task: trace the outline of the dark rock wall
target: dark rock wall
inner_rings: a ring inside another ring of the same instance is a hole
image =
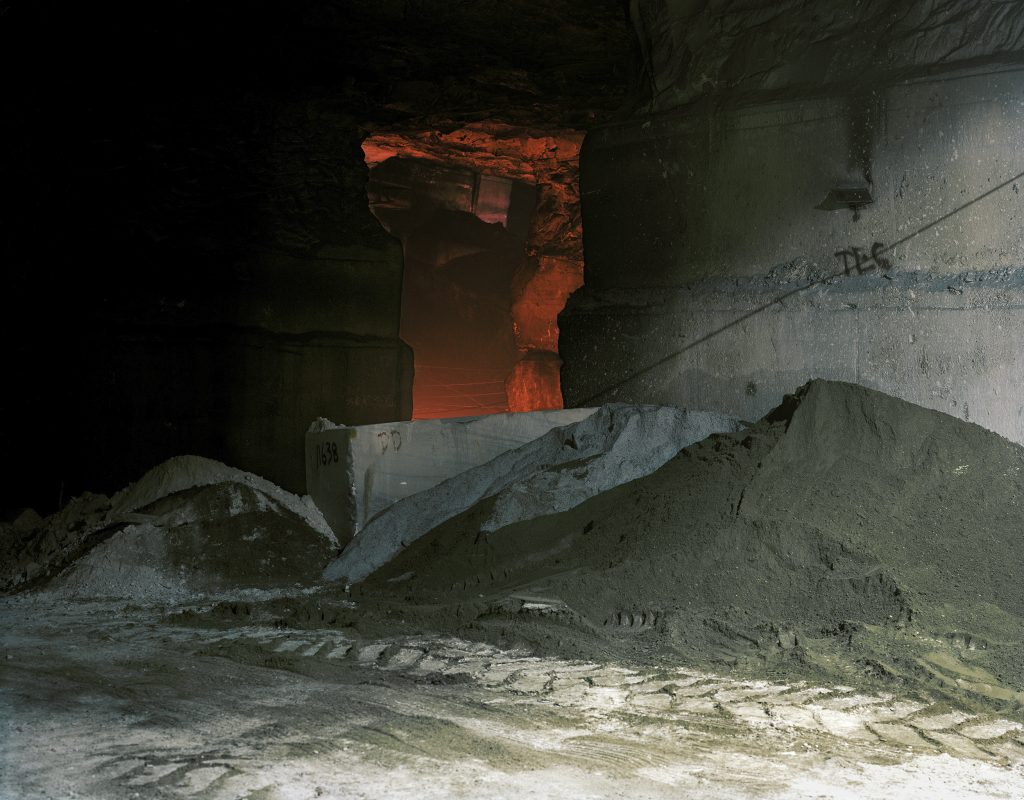
[[[409,417],[411,390],[410,354],[398,337],[402,264],[400,244],[384,232],[367,208],[361,141],[370,91],[348,63],[320,42],[302,4],[237,8],[180,2],[87,8],[46,2],[4,4],[3,69],[9,77],[2,99],[5,195],[3,325],[7,390],[2,395],[2,450],[12,478],[4,484],[1,506],[35,505],[43,509],[83,489],[110,492],[174,453],[198,453],[258,472],[292,490],[304,489],[302,433],[318,415],[353,424]]]

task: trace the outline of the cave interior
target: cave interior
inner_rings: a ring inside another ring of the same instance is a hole
[[[8,376],[0,396],[0,450],[7,463],[0,501],[0,603],[5,633],[0,659],[0,795],[13,798],[572,797],[1024,797],[1024,546],[1024,2],[1016,0],[268,0],[260,2],[0,0],[0,185],[4,194],[0,315]],[[316,483],[317,467],[335,467],[346,483]]]

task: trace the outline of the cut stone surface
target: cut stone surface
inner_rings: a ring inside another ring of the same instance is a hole
[[[444,480],[541,436],[555,427],[580,421],[593,413],[593,408],[498,414],[476,417],[399,422],[359,426],[343,426],[321,419],[314,423],[305,436],[307,490],[343,545],[375,516],[398,500],[435,486]]]

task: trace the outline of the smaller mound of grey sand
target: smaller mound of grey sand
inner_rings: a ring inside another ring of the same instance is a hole
[[[309,584],[333,552],[325,538],[290,511],[281,507],[256,488],[232,482],[223,482],[184,490],[145,506],[149,520],[130,525],[99,543],[50,584],[51,593],[70,598],[102,597],[129,598],[137,602],[169,603],[248,588],[266,589]]]
[[[196,456],[178,456],[167,460],[150,470],[139,480],[114,495],[109,502],[113,516],[134,512],[170,495],[188,489],[222,483],[233,483],[250,487],[261,494],[276,507],[291,512],[331,542],[337,544],[336,537],[318,509],[308,496],[300,497],[257,475],[224,464],[212,459]]]
[[[100,495],[83,495],[46,520],[31,519],[8,531],[3,540],[4,569],[0,575],[0,592],[42,587],[65,597],[113,597],[145,602],[173,602],[190,596],[249,588],[265,588],[309,582],[317,577],[336,548],[336,539],[314,505],[259,477],[205,458],[184,455],[165,462],[110,499]]]
[[[716,433],[736,431],[743,427],[739,419],[715,412],[689,411],[668,407],[615,404],[604,406],[582,421],[551,430],[543,436],[447,480],[437,486],[401,500],[374,517],[323,574],[328,580],[360,581],[427,532],[489,497],[489,513],[480,526],[483,531],[493,531],[510,524],[569,510],[597,494],[654,472],[683,448]]]

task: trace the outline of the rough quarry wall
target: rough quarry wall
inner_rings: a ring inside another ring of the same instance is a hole
[[[842,0],[630,0],[629,15],[635,29],[649,96],[645,98],[651,111],[670,110],[711,98],[812,93],[871,87],[880,82],[935,74],[937,70],[972,64],[1016,63],[1024,40],[1024,8],[1019,3],[994,0],[863,0],[853,3]]]
[[[856,382],[974,421],[1019,442],[1024,441],[1024,197],[1024,160],[1024,6],[998,3],[724,3],[688,14],[685,3],[649,3],[632,5],[650,90],[645,111],[629,121],[590,132],[580,155],[586,278],[560,319],[565,404],[587,405],[614,400],[715,408],[753,420],[780,401],[783,393],[816,376]]]

